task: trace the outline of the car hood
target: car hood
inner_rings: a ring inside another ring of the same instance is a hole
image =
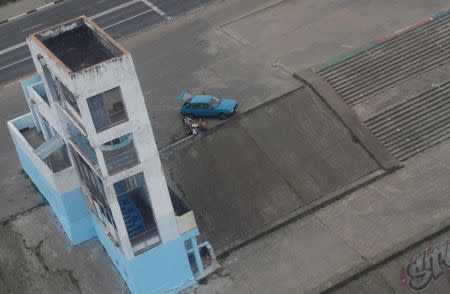
[[[232,99],[228,99],[222,98],[220,103],[216,108],[216,110],[222,111],[226,111],[229,112],[233,111],[237,103],[236,101]]]

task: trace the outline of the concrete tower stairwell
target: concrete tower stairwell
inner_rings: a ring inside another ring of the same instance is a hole
[[[31,112],[8,123],[19,157],[24,169],[50,204],[72,243],[76,245],[94,237],[98,238],[110,256],[114,264],[133,293],[176,293],[189,286],[213,270],[217,263],[205,269],[200,252],[214,256],[208,241],[197,245],[198,228],[193,214],[179,198],[169,190],[163,172],[151,125],[131,55],[119,44],[86,17],[80,17],[28,36],[27,42],[38,74],[21,82]],[[209,250],[200,250],[203,246]]]

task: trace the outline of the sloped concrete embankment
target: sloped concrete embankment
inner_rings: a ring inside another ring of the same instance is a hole
[[[209,131],[206,135],[180,147],[174,146],[169,150],[162,151],[163,162],[170,185],[178,192],[195,212],[197,221],[203,236],[212,242],[219,254],[243,245],[297,219],[310,213],[368,182],[381,176],[395,164],[382,162],[363,144],[367,142],[356,139],[354,134],[324,100],[308,87],[302,87],[247,112]]]

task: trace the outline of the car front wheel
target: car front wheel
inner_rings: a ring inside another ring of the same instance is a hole
[[[222,120],[224,120],[228,118],[230,116],[226,115],[228,114],[222,113],[218,115],[218,118]]]

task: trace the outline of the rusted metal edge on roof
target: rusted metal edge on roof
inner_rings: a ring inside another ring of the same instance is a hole
[[[124,56],[130,56],[129,51],[120,44],[88,17],[84,15],[77,17],[72,19],[55,25],[32,34],[27,37],[27,43],[33,42],[39,46],[47,55],[63,68],[66,73],[74,75],[87,71],[91,70],[99,65],[118,60]],[[41,37],[50,31],[67,26],[71,26],[69,25],[74,24],[78,21],[82,22],[91,29],[97,33],[99,37],[104,38],[108,42],[120,52],[120,54],[111,58],[92,65],[78,70],[74,72],[50,50],[46,46],[41,38]]]

